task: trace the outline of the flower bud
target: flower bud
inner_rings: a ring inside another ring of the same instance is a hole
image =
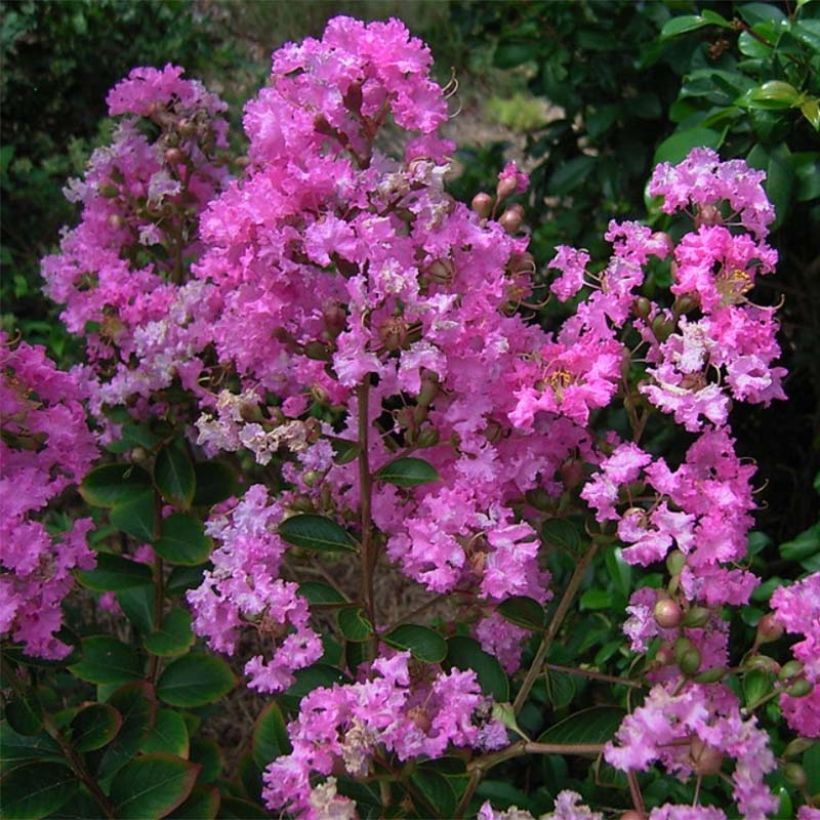
[[[308,358],[321,361],[329,361],[331,357],[331,350],[328,345],[318,340],[315,340],[308,343],[304,346],[304,353]]]
[[[500,202],[515,192],[517,188],[517,183],[515,177],[505,177],[497,182],[496,195],[497,201]]]
[[[654,319],[651,324],[652,331],[658,341],[662,343],[671,335],[674,329],[674,324],[662,315],[658,315]]]
[[[803,767],[797,763],[791,762],[783,766],[782,772],[785,780],[791,785],[799,789],[803,789],[808,783],[807,773]]]
[[[710,610],[704,607],[694,606],[689,609],[683,616],[682,624],[687,627],[699,628],[705,625],[709,619],[710,615]]]
[[[805,678],[801,678],[792,683],[786,690],[786,694],[795,698],[800,698],[806,696],[812,692],[814,688],[813,684]]]
[[[439,443],[440,437],[438,430],[433,427],[425,427],[418,435],[416,441],[417,447],[424,448],[434,446]]]
[[[130,455],[131,461],[137,464],[144,463],[148,458],[148,451],[143,447],[139,446],[132,449]]]
[[[304,483],[307,487],[312,487],[316,485],[320,481],[322,476],[321,472],[314,470],[308,470],[303,474],[302,479]]]
[[[699,651],[689,639],[685,638],[679,638],[675,644],[675,659],[682,673],[687,676],[692,676],[698,673],[701,662],[701,655]]]
[[[694,296],[688,294],[677,298],[673,306],[673,311],[677,316],[688,313],[697,308],[699,304],[698,299]]]
[[[780,680],[784,681],[798,676],[803,672],[804,666],[800,661],[792,660],[783,665],[778,676]]]
[[[324,405],[329,403],[329,396],[326,390],[319,385],[313,384],[308,392],[313,400],[314,401],[319,404]]]
[[[773,674],[777,674],[780,670],[780,665],[773,658],[763,655],[757,654],[747,658],[743,664],[744,669],[758,669]]]
[[[584,467],[583,462],[577,459],[571,459],[564,462],[561,466],[559,470],[562,480],[567,490],[574,490],[583,480]]]
[[[641,296],[636,299],[632,306],[632,309],[635,315],[643,319],[645,319],[650,315],[652,304],[648,298]]]
[[[106,182],[101,185],[98,190],[101,195],[106,198],[114,198],[119,195],[119,190],[114,184],[110,182]]]
[[[761,644],[775,641],[784,635],[784,629],[782,625],[772,613],[763,616],[758,623],[757,632],[757,643]]]
[[[179,148],[173,147],[166,150],[164,157],[167,164],[172,165],[177,165],[182,162],[184,158],[184,154]]]
[[[673,599],[665,598],[658,600],[654,608],[654,617],[657,624],[661,627],[667,629],[677,627],[681,622],[681,610],[679,605]]]
[[[524,220],[524,210],[521,205],[515,204],[504,211],[498,221],[500,226],[510,235],[517,233],[520,229]]]
[[[706,743],[697,736],[691,740],[690,755],[695,773],[699,775],[714,775],[719,773],[721,769],[723,758],[722,752],[718,749]]]
[[[489,217],[492,212],[493,204],[493,198],[488,194],[484,192],[480,192],[473,197],[471,204],[472,209],[476,214],[483,219]]]
[[[695,677],[695,681],[698,683],[714,683],[720,681],[727,674],[728,670],[726,667],[716,667],[702,672]]]
[[[671,575],[679,575],[686,564],[686,557],[681,551],[676,550],[668,554],[666,561],[666,566]]]
[[[803,753],[813,746],[815,741],[808,738],[798,737],[788,743],[783,752],[783,757],[785,758],[794,757]]]
[[[699,228],[702,226],[712,226],[722,224],[723,219],[719,209],[715,205],[708,204],[706,205],[701,205],[695,218],[695,227]]]
[[[300,495],[293,498],[289,505],[289,506],[293,511],[302,513],[313,511],[313,502],[308,496]]]

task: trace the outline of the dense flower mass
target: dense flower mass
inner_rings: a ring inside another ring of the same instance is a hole
[[[22,643],[28,655],[46,658],[63,658],[71,650],[57,635],[63,623],[61,602],[73,587],[72,570],[93,568],[94,557],[85,540],[93,522],[87,518],[77,518],[66,531],[54,536],[40,519],[49,503],[68,488],[79,483],[98,454],[80,401],[85,398],[83,374],[78,369],[68,374],[57,370],[42,348],[24,343],[13,344],[4,333],[0,333],[0,416],[3,422],[0,449],[2,472],[0,479],[0,568],[0,633]]]
[[[94,472],[119,481],[96,495],[105,563],[120,586],[99,601],[110,613],[125,611],[150,658],[146,679],[169,705],[167,671],[199,636],[211,651],[241,660],[247,686],[279,702],[253,730],[253,758],[264,778],[256,793],[271,811],[306,818],[353,818],[361,793],[379,802],[374,815],[420,814],[417,784],[434,782],[451,813],[489,820],[533,817],[507,801],[502,812],[476,788],[488,769],[527,754],[597,755],[595,788],[605,763],[627,774],[634,809],[651,820],[717,820],[733,813],[762,819],[779,807],[767,778],[780,764],[765,728],[781,712],[804,737],[820,736],[820,574],[777,588],[750,652],[739,654],[732,618],[759,587],[748,548],[755,507],[755,464],[741,456],[730,423],[734,403],[765,404],[785,397],[775,309],[753,303],[753,288],[778,262],[765,237],[773,216],[760,173],[705,148],[655,170],[650,186],[669,232],[628,220],[608,224],[609,259],[561,245],[541,278],[523,224],[528,178],[513,162],[468,207],[451,197],[445,183],[455,146],[442,136],[449,94],[431,78],[431,54],[399,21],[368,23],[338,16],[320,38],[287,45],[274,54],[269,82],[243,110],[248,157],[230,166],[224,103],[176,67],[136,69],[108,95],[110,113],[121,118],[111,145],[93,153],[86,176],[67,190],[83,217],[43,265],[47,291],[61,305],[67,328],[85,338],[88,368],[60,374],[37,348],[2,341],[3,489],[0,627],[30,654],[57,659],[69,651],[56,635],[74,570],[93,566],[86,517],[55,537],[40,520],[48,502],[82,478],[98,453],[84,413],[97,417],[97,439],[122,458]],[[535,741],[583,688],[623,686],[632,694],[603,708],[620,726],[595,743]],[[554,770],[561,789],[541,789],[530,807],[554,818],[602,818]],[[652,769],[686,784],[643,805],[636,773]],[[787,633],[800,636],[784,664],[759,649]],[[591,611],[589,634],[569,635],[564,620]],[[618,597],[598,588],[604,559]],[[562,303],[555,313],[538,313],[544,296]],[[712,777],[716,791],[700,804],[702,780]],[[227,683],[234,677],[223,660],[210,656]],[[564,639],[579,667],[563,667]],[[626,621],[593,612],[611,605]],[[678,433],[666,451],[663,424]]]

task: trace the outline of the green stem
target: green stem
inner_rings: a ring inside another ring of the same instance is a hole
[[[581,676],[597,680],[623,685],[634,688],[643,688],[643,684],[637,681],[631,679],[608,675],[590,670],[553,664],[544,663],[543,668],[567,674]]]

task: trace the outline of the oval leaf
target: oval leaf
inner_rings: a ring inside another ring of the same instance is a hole
[[[440,480],[440,476],[434,467],[425,460],[413,457],[402,457],[392,461],[377,471],[374,477],[378,480],[387,482],[402,487],[411,487],[421,484]]]
[[[79,662],[69,667],[72,674],[83,680],[98,684],[120,684],[142,678],[143,666],[141,658],[132,648],[110,636],[101,635],[82,639],[83,657]]]
[[[0,783],[0,791],[2,795],[2,817],[6,820],[34,820],[45,817],[57,811],[73,797],[78,788],[77,778],[67,766],[56,763],[46,763],[38,762],[17,767],[4,776]]]
[[[409,650],[416,659],[429,663],[440,663],[447,656],[447,643],[437,632],[426,627],[410,624],[404,624],[398,626],[383,637],[384,641],[389,645],[402,650]]]
[[[252,749],[254,761],[261,771],[272,761],[280,755],[290,754],[291,746],[284,718],[278,704],[272,702],[265,707],[259,716],[254,727],[252,739]]]
[[[335,522],[327,518],[312,514],[300,514],[287,519],[280,524],[278,533],[288,544],[310,550],[330,552],[345,551],[353,551],[357,548],[354,540],[344,529]]]
[[[447,640],[448,651],[445,663],[447,667],[454,667],[461,670],[471,669],[475,671],[483,693],[493,696],[496,701],[503,702],[509,701],[509,682],[505,673],[497,660],[482,650],[478,642],[472,638],[461,636],[455,636]]]
[[[532,631],[539,631],[543,629],[545,624],[545,617],[543,607],[535,600],[525,596],[514,596],[501,603],[497,608],[497,612],[506,620],[516,625]]]
[[[157,457],[154,473],[155,482],[162,495],[168,502],[184,508],[189,507],[194,499],[196,485],[194,468],[183,446],[177,443],[173,443],[161,450]]]
[[[217,816],[220,806],[220,792],[215,786],[195,785],[187,799],[167,817],[174,820],[211,820]]]
[[[109,507],[124,502],[146,490],[150,489],[152,485],[150,476],[146,471],[136,465],[128,464],[108,464],[97,468],[89,472],[80,485],[80,492],[85,501],[92,506]]]
[[[130,588],[152,584],[152,573],[148,566],[125,558],[121,556],[103,553],[98,553],[96,569],[78,572],[79,581],[86,587],[99,592],[126,590]]]
[[[539,742],[561,744],[602,744],[608,742],[614,735],[626,714],[626,710],[613,706],[602,706],[589,708],[576,713],[548,728],[539,738]]]
[[[338,620],[339,626],[345,638],[350,641],[357,642],[362,642],[367,640],[372,634],[374,627],[361,608],[351,607],[339,611],[338,616]]]
[[[193,566],[203,563],[208,560],[212,547],[212,541],[205,535],[202,523],[192,516],[182,513],[174,513],[162,522],[161,529],[161,535],[154,545],[154,549],[159,555],[170,563],[178,565]]]
[[[693,147],[707,147],[717,149],[722,144],[725,133],[701,127],[697,127],[676,132],[662,142],[657,148],[654,155],[653,164],[664,162],[676,163],[682,161]]]
[[[188,708],[202,706],[220,699],[231,691],[236,683],[234,675],[227,663],[219,657],[202,653],[191,653],[172,662],[163,672],[157,684],[157,695],[163,701],[173,706]]]
[[[171,709],[158,709],[155,722],[151,731],[139,747],[142,753],[168,752],[181,758],[188,759],[190,746],[188,729],[184,719],[180,713]]]
[[[170,754],[156,753],[136,758],[122,768],[112,781],[110,795],[118,818],[138,820],[163,817],[185,801],[193,788],[199,769],[197,765]]]
[[[123,502],[116,504],[111,511],[110,516],[111,525],[142,542],[149,542],[153,540],[154,536],[155,508],[155,497],[154,490],[145,490]]]
[[[72,746],[79,752],[87,752],[102,748],[115,739],[123,723],[122,716],[112,705],[104,703],[97,703],[88,706],[80,710],[72,720],[70,725]]]
[[[162,625],[160,629],[144,637],[143,642],[144,648],[156,656],[171,657],[185,653],[194,644],[194,637],[191,627],[191,614],[186,610],[175,608],[168,612],[163,618]]]
[[[330,585],[319,582],[314,582],[304,582],[299,585],[299,594],[307,600],[309,604],[324,605],[330,605],[345,604],[349,603],[345,597]]]
[[[195,479],[195,491],[192,503],[195,506],[211,506],[238,494],[239,486],[236,476],[231,468],[225,463],[218,461],[196,463],[194,467]]]
[[[671,18],[665,23],[661,31],[661,38],[666,39],[710,25],[710,21],[699,15],[684,15]]]
[[[548,543],[568,550],[574,552],[580,548],[581,544],[581,539],[580,534],[575,526],[569,520],[563,519],[548,519],[543,523],[541,534],[544,541]]]

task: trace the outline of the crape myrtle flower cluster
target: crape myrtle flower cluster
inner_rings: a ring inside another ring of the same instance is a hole
[[[56,540],[27,516],[81,477],[97,454],[80,399],[96,418],[100,444],[116,439],[115,406],[137,419],[174,420],[196,454],[241,453],[280,471],[284,491],[259,483],[212,509],[205,527],[215,546],[199,586],[186,593],[195,631],[214,652],[237,655],[242,635],[257,634],[259,650],[244,666],[248,687],[273,695],[287,691],[300,672],[323,658],[322,624],[293,577],[280,527],[298,513],[320,515],[360,535],[424,592],[460,601],[464,625],[511,676],[520,670],[527,631],[503,618],[497,607],[514,595],[545,604],[554,596],[540,529],[570,507],[588,517],[588,533],[623,544],[623,560],[640,567],[667,567],[668,586],[639,588],[631,597],[623,630],[634,654],[647,656],[648,697],[627,716],[603,756],[630,774],[656,764],[683,780],[730,769],[735,801],[744,817],[761,818],[778,806],[763,778],[777,766],[765,732],[722,678],[729,664],[728,607],[744,606],[759,581],[745,566],[754,503],[754,466],[738,457],[728,420],[733,402],[767,403],[784,398],[774,309],[751,301],[756,278],[772,272],[778,258],[764,240],[773,215],[757,171],[697,148],[681,163],[656,167],[649,189],[664,212],[691,218],[679,239],[636,222],[609,223],[611,258],[596,265],[584,249],[558,247],[548,291],[574,310],[556,330],[526,317],[539,284],[516,196],[527,191],[528,178],[511,162],[499,176],[495,195],[479,194],[468,207],[454,200],[443,186],[454,146],[440,135],[449,114],[447,93],[430,78],[431,54],[399,21],[366,24],[339,16],[322,35],[276,51],[268,84],[244,109],[249,154],[233,176],[228,172],[225,104],[178,68],[136,69],[108,95],[110,114],[122,117],[111,146],[94,152],[86,178],[68,189],[83,218],[42,266],[49,295],[64,306],[64,323],[86,340],[90,369],[61,375],[33,348],[3,346],[4,478],[28,489],[4,517],[1,627],[34,654],[54,658],[68,650],[54,637],[72,568],[92,565],[85,518]],[[473,671],[420,663],[385,644],[372,599],[376,657],[361,663],[352,679],[311,690],[287,728],[291,749],[267,766],[263,795],[269,809],[307,817],[354,817],[355,804],[337,791],[337,777],[366,777],[387,760],[439,759],[453,747],[484,754],[510,741]],[[817,737],[818,574],[775,592],[771,628],[802,636],[779,700],[792,729]],[[677,465],[641,446],[642,433],[653,411],[682,427],[691,442]],[[410,455],[422,457],[437,480],[405,486],[377,479],[382,468]],[[652,810],[651,818],[719,818],[719,808],[668,804]],[[598,429],[608,407],[626,409],[634,439]],[[600,817],[564,790],[551,817]],[[642,287],[658,266],[668,269],[672,288],[650,301]],[[481,818],[530,816],[515,809],[499,813],[486,803]]]

